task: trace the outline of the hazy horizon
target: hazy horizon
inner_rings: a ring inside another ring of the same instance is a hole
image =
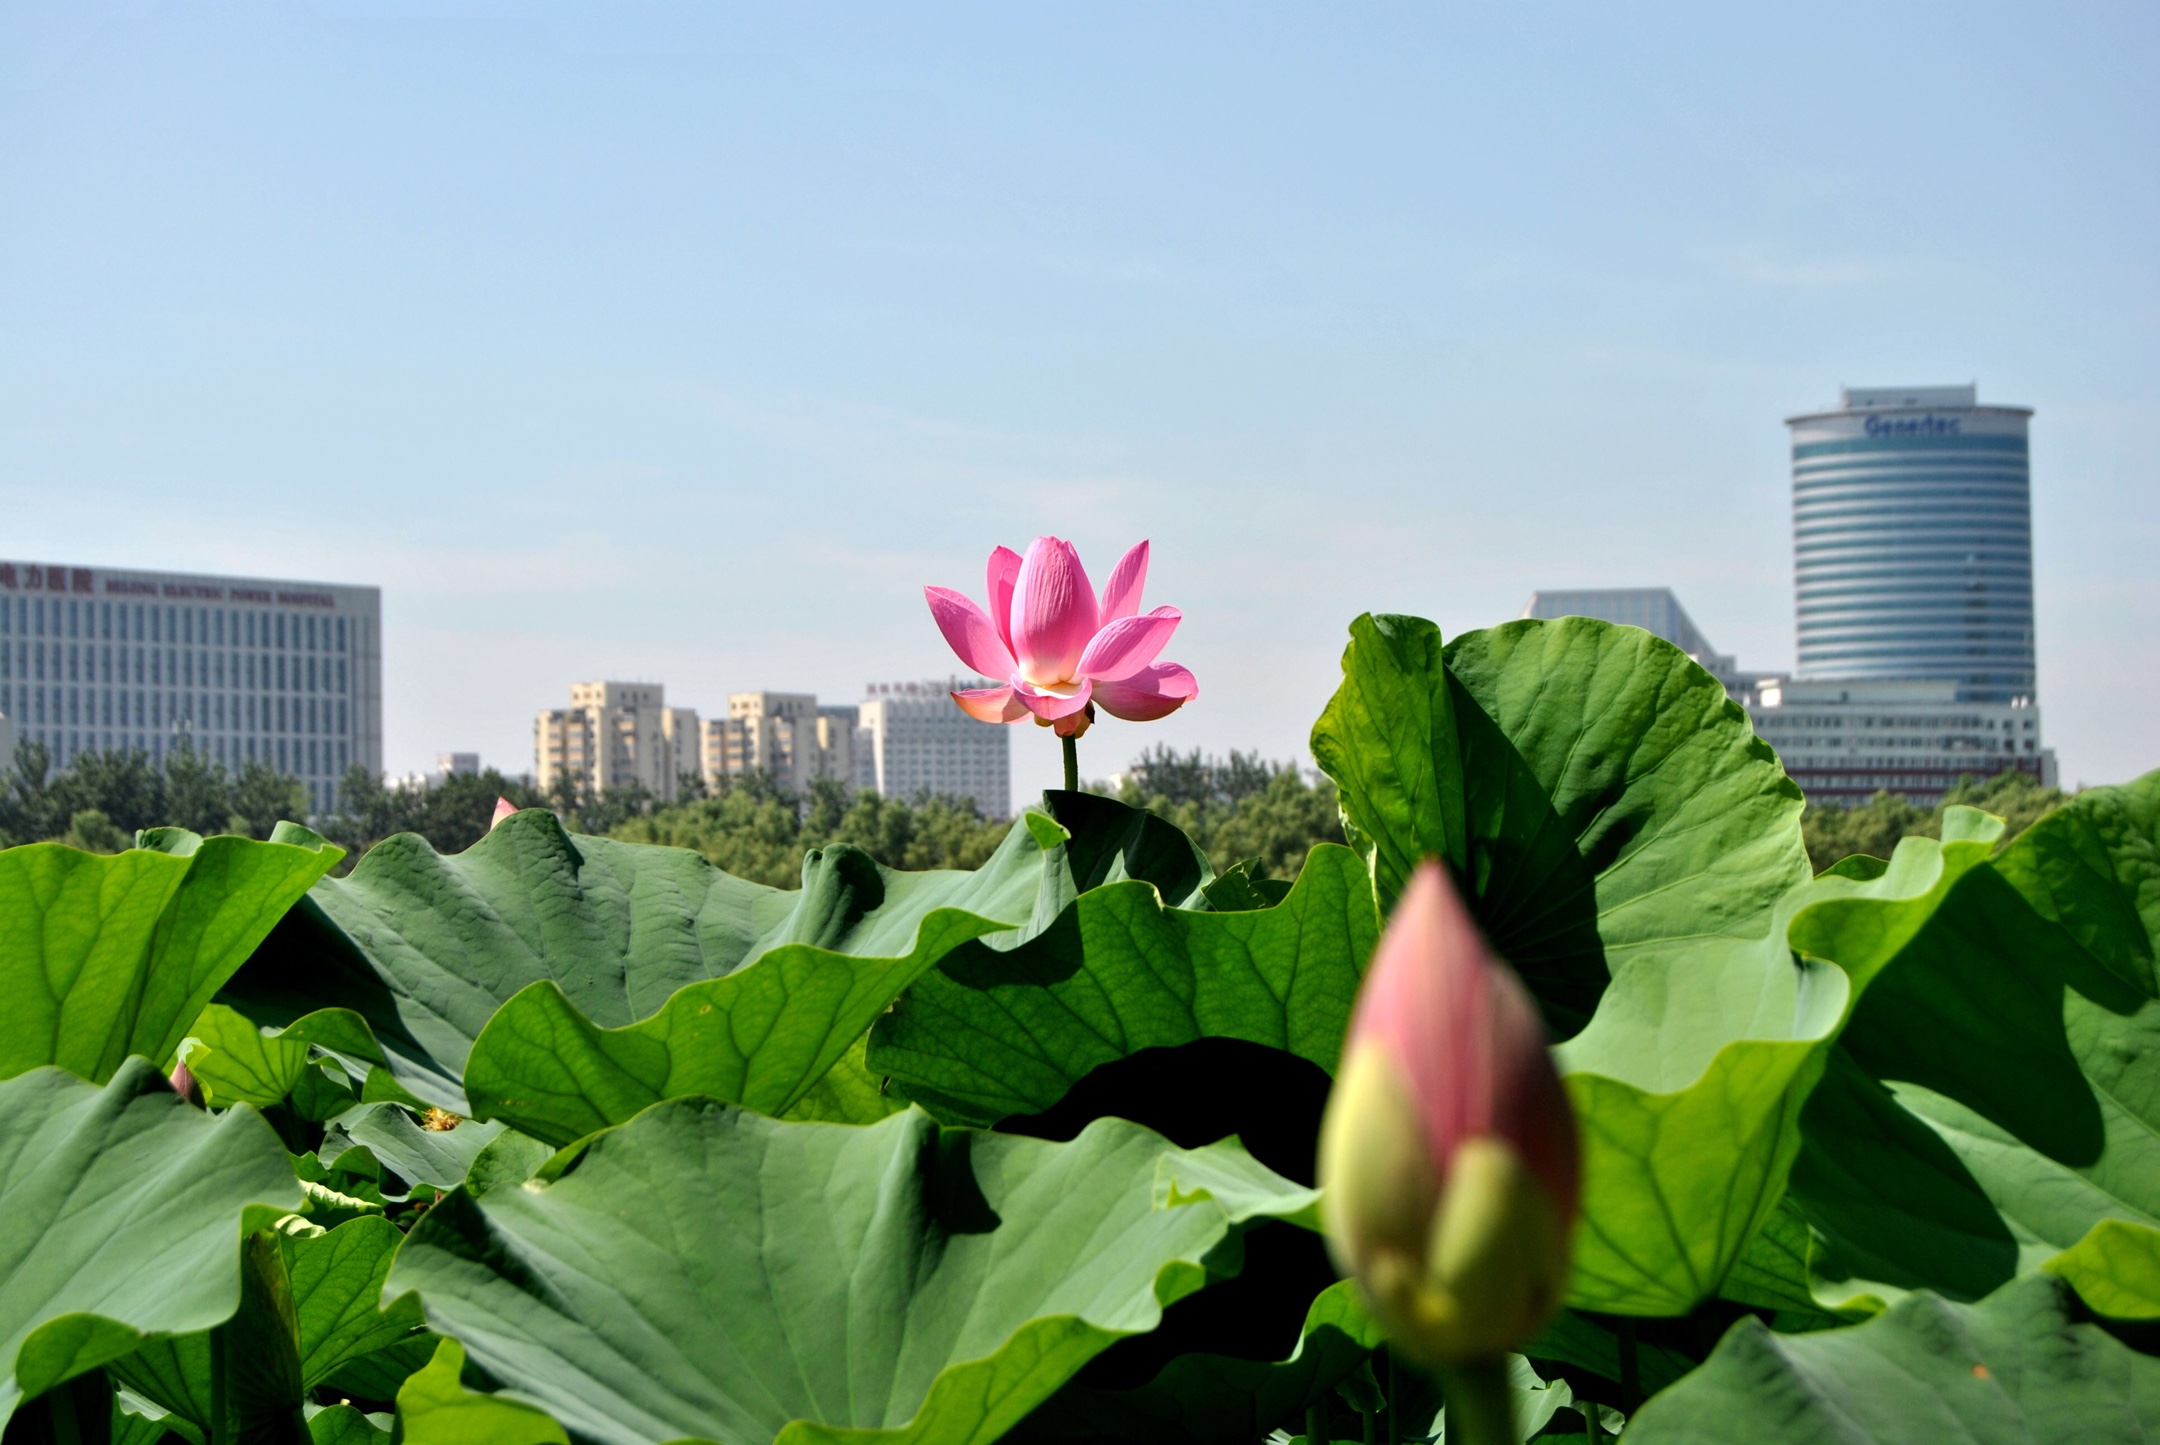
[[[1514,617],[1535,588],[1670,586],[1711,641],[1753,671],[1793,665],[1788,415],[1834,404],[1840,385],[1978,383],[1981,402],[2031,406],[2040,705],[2066,784],[2118,781],[2160,764],[2160,357],[2158,11],[1854,6],[1798,12],[1105,7],[1065,14],[958,5],[863,9],[347,4],[0,6],[0,557],[372,584],[384,589],[386,771],[419,772],[453,749],[514,774],[530,769],[532,716],[592,677],[664,682],[670,701],[720,713],[729,691],[800,690],[851,703],[866,684],[958,672],[920,600],[925,582],[981,593],[985,554],[1045,532],[1074,538],[1097,581],[1133,540],[1154,541],[1148,598],[1186,611],[1168,655],[1199,675],[1200,699],[1162,724],[1101,724],[1082,744],[1083,771],[1099,778],[1154,743],[1300,759],[1354,614],[1409,610],[1454,632]],[[1030,727],[1012,737],[1016,801],[1057,778],[1055,741]]]

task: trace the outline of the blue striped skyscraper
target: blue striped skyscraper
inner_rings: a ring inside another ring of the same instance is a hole
[[[1788,417],[1792,441],[1799,680],[1926,680],[1954,683],[1959,700],[1996,703],[2033,700],[2036,680],[2028,459],[2028,408],[1978,404],[1975,387],[1846,388],[1840,409]]]

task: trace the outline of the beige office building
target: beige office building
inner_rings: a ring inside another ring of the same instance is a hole
[[[978,680],[953,680],[873,684],[859,710],[858,747],[869,756],[876,790],[885,797],[913,801],[924,797],[969,798],[987,816],[1002,817],[1010,814],[1009,726],[983,723],[964,714],[950,696],[952,689],[988,685]]]
[[[544,793],[552,792],[562,777],[572,778],[581,792],[593,796],[636,785],[666,800],[678,797],[683,777],[701,775],[699,718],[694,709],[666,706],[662,684],[598,681],[572,685],[569,707],[538,713],[535,729],[535,785]]]
[[[858,745],[856,708],[843,706],[820,706],[813,694],[756,692],[730,694],[727,717],[704,720],[701,730],[701,773],[710,786],[724,779],[763,773],[784,790],[801,793],[819,778],[838,780],[852,789],[875,786],[867,755]]]

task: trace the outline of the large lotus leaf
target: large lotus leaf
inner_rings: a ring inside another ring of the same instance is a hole
[[[1129,878],[1154,884],[1172,907],[1201,908],[1215,873],[1204,851],[1174,825],[1155,814],[1097,794],[1051,789],[1043,795],[1051,816],[1071,835],[1065,846],[1066,892],[1044,898],[1049,911],[1038,915],[1038,926],[1080,893]]]
[[[1953,1304],[1929,1293],[1914,1293],[1866,1324],[1798,1335],[1776,1335],[1750,1317],[1734,1327],[1703,1366],[1651,1400],[1627,1427],[1628,1445],[1721,1445],[1740,1440],[1755,1445],[1904,1445],[1925,1441],[1968,1441],[1980,1445],[2132,1445],[2160,1434],[2160,1361],[2136,1353],[2095,1326],[2073,1322],[2067,1289],[2048,1276],[2018,1279],[1977,1305]]]
[[[2160,770],[2122,786],[2086,790],[2074,802],[2030,827],[1994,866],[2041,916],[2058,924],[2094,960],[2146,996],[2160,997],[2154,957],[2160,950]]]
[[[1085,1441],[1157,1442],[1161,1445],[1245,1445],[1296,1419],[1309,1403],[1321,1399],[1381,1345],[1384,1335],[1358,1301],[1354,1282],[1345,1280],[1321,1292],[1309,1308],[1294,1351],[1283,1361],[1249,1360],[1202,1352],[1180,1354],[1146,1383],[1120,1390],[1091,1383],[1087,1370],[1043,1404],[1005,1438],[1014,1442]]]
[[[341,1404],[320,1408],[309,1406],[307,1425],[311,1445],[387,1445],[393,1438],[393,1418],[386,1415],[371,1417],[353,1406]]]
[[[599,1136],[553,1184],[448,1195],[416,1225],[391,1270],[388,1291],[418,1290],[433,1328],[461,1342],[474,1364],[519,1401],[541,1406],[580,1437],[609,1442],[711,1440],[993,1440],[1116,1338],[1153,1328],[1167,1305],[1206,1282],[1210,1257],[1245,1224],[1270,1217],[1310,1218],[1316,1195],[1265,1171],[1232,1143],[1181,1151],[1138,1125],[1104,1119],[1069,1144],[942,1128],[917,1109],[866,1127],[781,1122],[709,1099],[670,1100]]]
[[[542,1411],[500,1395],[467,1391],[462,1381],[465,1358],[463,1347],[454,1339],[441,1340],[429,1362],[406,1379],[396,1395],[402,1438],[410,1445],[569,1445],[567,1434],[553,1418]]]
[[[179,1054],[202,1090],[204,1102],[219,1109],[240,1102],[262,1109],[284,1101],[304,1077],[311,1051],[307,1044],[262,1031],[250,1018],[224,1005],[212,1003],[195,1018]]]
[[[321,1392],[370,1402],[394,1402],[410,1377],[428,1364],[441,1341],[431,1333],[422,1332],[387,1347],[351,1360],[338,1368],[322,1383]]]
[[[401,1096],[471,1115],[463,1086],[469,1054],[491,1017],[522,990],[554,991],[579,1021],[598,1029],[618,1029],[655,1015],[682,987],[734,974],[783,950],[790,959],[904,959],[917,955],[922,941],[1014,929],[1054,915],[1071,890],[1063,830],[1041,814],[1029,814],[979,870],[908,873],[885,869],[858,849],[837,845],[806,857],[802,890],[783,891],[732,878],[692,851],[565,834],[551,813],[533,808],[514,815],[461,855],[440,855],[416,835],[398,835],[374,849],[345,879],[320,882],[226,990],[224,1000],[264,1025],[290,1025],[284,1039],[309,1042],[352,1059],[383,1063],[395,1086],[370,1085],[370,1097]],[[515,1049],[517,1069],[551,1062]]]
[[[1469,850],[1461,747],[1438,627],[1417,618],[1364,614],[1351,623],[1352,640],[1343,657],[1344,681],[1311,731],[1312,755],[1336,783],[1348,838],[1368,860],[1380,898],[1390,909],[1414,868],[1426,857],[1444,858],[1460,872],[1466,868]]]
[[[922,977],[872,1031],[867,1066],[949,1121],[984,1124],[1049,1108],[1092,1071],[1140,1052],[1210,1038],[1245,1040],[1295,1054],[1333,1072],[1359,978],[1379,935],[1369,873],[1354,852],[1337,844],[1315,846],[1287,897],[1273,908],[1241,913],[1196,912],[1166,907],[1155,888],[1139,882],[1114,883],[1088,892],[1053,926],[1008,953],[963,946]]]
[[[248,1108],[213,1117],[174,1096],[154,1067],[139,1057],[126,1060],[102,1089],[55,1068],[39,1069],[0,1085],[0,1363],[0,1421],[24,1398],[132,1351],[152,1336],[206,1330],[232,1315],[240,1301],[242,1221],[250,1205],[295,1209],[302,1196],[275,1132]]]
[[[349,1363],[409,1340],[423,1328],[418,1302],[406,1295],[383,1305],[383,1284],[403,1236],[392,1222],[380,1217],[362,1217],[317,1235],[287,1233],[280,1240],[295,1308],[303,1383],[312,1388]]]
[[[372,1102],[348,1109],[328,1121],[320,1157],[336,1161],[344,1148],[363,1147],[374,1160],[410,1185],[422,1184],[446,1190],[466,1180],[479,1154],[506,1133],[503,1125],[463,1119],[446,1129],[419,1125],[402,1105]]]
[[[161,849],[136,848],[105,857],[46,842],[0,851],[0,971],[0,1079],[53,1063],[98,1083],[108,1079],[130,1053],[170,1065],[189,1024],[299,897],[344,854],[303,829],[286,827],[274,843],[234,837],[201,838],[165,829]]]
[[[908,952],[893,958],[861,958],[804,945],[782,946],[735,974],[684,987],[651,1017],[612,1031],[590,1023],[553,981],[530,985],[505,1003],[477,1038],[466,1064],[465,1089],[474,1118],[499,1120],[540,1139],[562,1145],[630,1117],[660,1099],[694,1094],[727,1099],[779,1117],[809,1092],[909,983],[959,945],[1009,925],[974,914],[941,909],[924,920]]]
[[[2137,1263],[2160,1255],[2160,1003],[2144,985],[2153,948],[2153,857],[2160,848],[2160,774],[2122,788],[2092,789],[2021,835],[1996,861],[1966,877],[1874,982],[1845,1029],[1836,1065],[1803,1116],[1807,1146],[1793,1175],[1794,1194],[1817,1233],[1810,1259],[1818,1299],[1868,1304],[1923,1286],[1961,1299],[1979,1298],[2019,1273],[2048,1265],[2105,1296],[2110,1314],[2160,1318],[2160,1272]]]
[[[1906,839],[1881,875],[1867,881],[1825,875],[1790,892],[1761,939],[1709,941],[1671,954],[1639,953],[1622,965],[1590,1026],[1555,1052],[1583,1133],[1584,1184],[1569,1303],[1579,1308],[1634,1315],[1683,1315],[1716,1292],[1777,1205],[1801,1143],[1799,1116],[1825,1066],[1828,1049],[1856,996],[1920,929],[1963,877],[1981,866],[2001,823],[1967,808],[1947,822],[1952,841]]]
[[[351,1421],[303,1419],[304,1391],[328,1379],[341,1368],[421,1335],[420,1305],[408,1295],[381,1307],[382,1284],[403,1235],[386,1219],[368,1216],[324,1232],[286,1221],[283,1230],[257,1232],[245,1242],[242,1303],[231,1320],[205,1332],[156,1340],[111,1367],[131,1389],[190,1426],[197,1436],[262,1442],[297,1441],[308,1434],[353,1427]],[[227,1418],[222,1433],[213,1421],[221,1401]]]
[[[1637,628],[1581,618],[1521,622],[1464,634],[1442,649],[1437,628],[1420,618],[1369,615],[1356,621],[1343,661],[1345,681],[1313,730],[1314,755],[1339,785],[1347,824],[1368,849],[1383,906],[1390,906],[1407,868],[1426,855],[1454,862],[1482,928],[1523,977],[1562,1037],[1582,1027],[1614,972],[1636,954],[1668,954],[1699,939],[1763,937],[1771,910],[1809,875],[1798,823],[1803,798],[1718,682],[1677,648]]]
[[[251,1234],[241,1245],[241,1302],[231,1318],[208,1331],[153,1340],[108,1368],[125,1384],[193,1427],[194,1436],[215,1442],[232,1441],[256,1445],[303,1445],[307,1438],[298,1327],[292,1288],[278,1234],[268,1229]]]

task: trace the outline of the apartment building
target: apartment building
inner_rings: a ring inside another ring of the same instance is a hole
[[[861,744],[869,757],[876,790],[885,797],[912,800],[925,797],[969,798],[988,816],[1010,815],[1010,727],[969,718],[950,697],[952,690],[987,685],[972,679],[872,684],[858,711]]]
[[[596,680],[572,685],[569,707],[539,712],[535,725],[535,785],[544,793],[552,792],[566,776],[582,791],[594,795],[636,785],[666,800],[678,796],[684,777],[701,775],[699,721],[695,709],[667,706],[663,684]]]

